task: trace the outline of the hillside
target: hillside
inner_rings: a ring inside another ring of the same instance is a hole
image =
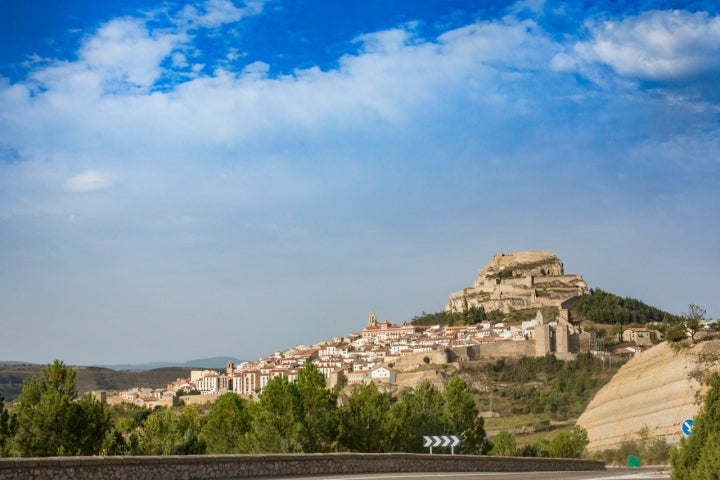
[[[641,301],[630,297],[623,297],[598,289],[590,290],[590,294],[581,297],[572,305],[571,312],[572,317],[578,321],[590,321],[602,324],[616,324],[621,323],[625,325],[633,324],[642,325],[652,322],[661,323],[681,320],[679,316],[670,314],[659,309],[648,305]]]
[[[189,377],[190,368],[172,367],[167,367],[149,370],[121,371],[98,367],[73,367],[77,375],[77,386],[80,393],[102,390],[122,390],[137,386],[156,388],[164,387],[170,382],[182,377]],[[9,402],[13,401],[21,392],[24,380],[29,378],[41,376],[44,365],[25,365],[0,365],[0,394]]]
[[[710,372],[720,370],[720,340],[712,340],[699,343],[689,348],[675,349],[666,341],[634,357],[622,367],[609,383],[600,390],[578,420],[578,424],[587,429],[590,442],[588,449],[593,452],[616,447],[624,441],[638,439],[642,430],[649,438],[665,438],[669,444],[677,443],[681,436],[680,425],[684,419],[693,417],[700,407],[706,386],[704,382]]]

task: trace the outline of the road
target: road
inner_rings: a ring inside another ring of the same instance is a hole
[[[521,472],[499,473],[487,472],[465,473],[412,473],[337,475],[309,476],[294,476],[272,477],[285,480],[294,478],[306,480],[381,480],[404,479],[451,480],[661,480],[670,478],[669,470],[661,471],[657,468],[613,469],[604,471],[582,472]]]

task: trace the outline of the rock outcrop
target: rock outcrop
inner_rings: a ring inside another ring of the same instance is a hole
[[[557,256],[548,251],[523,251],[506,254],[495,255],[489,264],[479,270],[473,286],[451,294],[446,305],[446,311],[460,312],[475,307],[482,307],[487,311],[497,310],[508,313],[514,310],[547,307],[562,307],[567,301],[588,293],[587,285],[581,275],[565,275],[563,264]]]
[[[714,370],[718,370],[720,363],[720,339],[700,343],[690,348],[676,352],[666,343],[660,344],[634,357],[598,392],[576,423],[588,431],[589,443],[588,448],[590,452],[618,448],[623,441],[638,439],[644,429],[648,438],[664,438],[671,444],[677,443],[682,435],[681,424],[684,419],[693,417],[701,407],[706,387],[703,380]]]

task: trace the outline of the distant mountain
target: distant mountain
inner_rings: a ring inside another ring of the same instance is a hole
[[[149,370],[161,368],[174,367],[190,368],[224,370],[228,362],[235,364],[242,363],[242,360],[232,357],[219,356],[214,357],[198,359],[182,362],[155,362],[132,364],[97,365],[98,367],[107,368],[115,370]]]

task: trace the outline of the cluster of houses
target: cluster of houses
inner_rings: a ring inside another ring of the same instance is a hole
[[[224,372],[212,370],[192,370],[190,378],[180,379],[167,385],[165,389],[148,389],[138,388],[121,392],[120,399],[141,404],[151,405],[167,403],[177,396],[190,393],[202,396],[209,396],[232,392],[248,398],[259,395],[271,379],[278,376],[284,376],[290,381],[295,381],[299,370],[309,362],[313,363],[326,379],[328,387],[332,388],[341,381],[348,385],[373,382],[392,385],[396,383],[397,373],[392,367],[403,357],[413,354],[429,354],[433,352],[499,342],[529,341],[535,339],[535,328],[545,323],[539,310],[536,317],[517,326],[500,323],[485,322],[468,326],[422,326],[410,324],[394,325],[387,321],[378,322],[374,313],[370,313],[367,326],[360,332],[310,346],[300,345],[282,352],[278,352],[257,361],[244,362],[237,365],[229,363]],[[626,331],[638,345],[650,343],[651,331],[646,329],[629,329]]]
[[[341,381],[349,385],[372,382],[394,385],[398,373],[391,367],[402,357],[413,354],[427,354],[435,351],[502,341],[522,341],[534,339],[534,327],[543,324],[543,318],[539,311],[535,319],[523,323],[519,326],[487,322],[469,326],[422,326],[410,324],[394,325],[387,321],[379,322],[371,311],[367,326],[360,332],[310,346],[300,345],[282,352],[278,352],[257,361],[245,362],[235,365],[229,363],[224,372],[212,370],[192,370],[190,378],[178,379],[162,389],[135,388],[119,393],[119,400],[148,405],[164,404],[179,394],[198,393],[202,396],[217,395],[230,391],[249,398],[258,395],[273,377],[283,376],[294,382],[299,370],[308,362],[313,363],[326,379],[328,387],[332,388]]]

